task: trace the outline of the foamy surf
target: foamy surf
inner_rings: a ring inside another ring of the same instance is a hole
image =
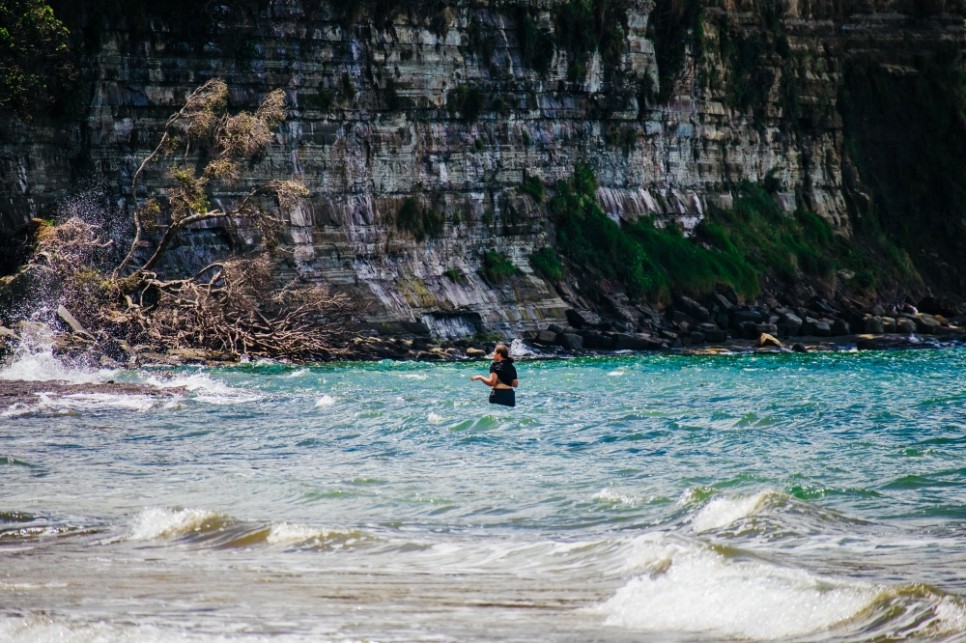
[[[198,509],[186,508],[164,508],[157,507],[146,509],[136,516],[131,527],[130,540],[143,541],[165,539],[174,539],[188,534],[211,529],[215,523],[221,524],[225,521],[223,515]]]
[[[268,545],[284,547],[297,547],[333,550],[349,547],[372,540],[372,537],[362,532],[354,530],[340,530],[320,529],[298,524],[284,523],[279,523],[271,526],[266,541]]]
[[[726,527],[743,518],[749,517],[764,507],[772,492],[761,492],[750,496],[733,498],[729,497],[714,498],[699,511],[692,520],[692,530],[698,533]]]
[[[13,354],[4,364],[0,365],[0,380],[15,380],[35,382],[55,381],[71,384],[102,383],[111,380],[116,372],[109,369],[93,369],[69,366],[57,359],[53,353],[53,336],[48,331],[36,330],[34,332],[25,334]]]
[[[802,570],[788,569],[755,561],[729,559],[707,548],[687,543],[667,543],[652,538],[636,542],[633,566],[649,570],[644,574],[632,578],[611,597],[594,608],[608,625],[648,632],[690,632],[717,637],[737,637],[764,640],[803,636],[823,631],[858,614],[870,605],[876,595],[876,588],[855,583],[843,583],[819,577]]]
[[[265,397],[258,393],[243,389],[235,388],[212,377],[207,372],[195,372],[187,373],[166,371],[162,374],[151,374],[143,380],[145,384],[161,389],[169,389],[174,388],[188,390],[194,400],[214,405],[244,404],[261,400]]]
[[[336,404],[337,399],[331,396],[332,395],[325,394],[315,401],[315,408],[323,408],[330,407]]]

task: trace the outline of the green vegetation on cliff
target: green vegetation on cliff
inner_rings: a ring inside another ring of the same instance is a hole
[[[396,218],[396,225],[398,229],[411,233],[417,241],[422,241],[428,238],[436,238],[442,234],[445,223],[444,215],[432,208],[423,208],[414,198],[407,198],[401,207]]]
[[[69,33],[49,4],[40,0],[4,0],[0,5],[0,109],[9,109],[24,119],[51,109],[61,108],[68,97],[71,85],[76,73],[70,58]]]
[[[623,287],[633,297],[665,303],[680,294],[699,296],[712,292],[717,286],[728,286],[747,298],[757,296],[765,285],[789,285],[800,280],[827,284],[839,269],[851,275],[855,292],[873,292],[880,277],[899,278],[903,269],[902,253],[882,238],[870,247],[856,246],[834,232],[830,224],[815,213],[800,209],[790,213],[781,209],[763,185],[744,181],[734,188],[732,208],[712,207],[689,239],[674,224],[659,226],[649,217],[621,225],[609,218],[597,202],[595,176],[587,166],[579,166],[570,180],[559,183],[548,206],[556,222],[558,248],[574,268]],[[550,257],[534,255],[531,260],[537,271],[551,279]],[[895,270],[875,265],[879,256],[890,256],[898,266]]]
[[[859,169],[858,177],[853,177],[851,192],[856,232],[870,238],[888,237],[900,245],[935,284],[958,293],[966,292],[966,275],[961,262],[966,255],[966,76],[960,51],[948,46],[918,57],[910,68],[889,67],[874,61],[857,62],[849,66],[840,102],[847,134],[846,150]],[[864,198],[863,191],[871,194],[871,201]]]
[[[511,259],[504,253],[491,249],[484,252],[482,259],[482,269],[484,277],[492,284],[501,284],[519,272],[518,268],[513,264]]]
[[[653,40],[658,70],[658,99],[665,103],[671,96],[674,83],[684,68],[688,50],[697,51],[702,47],[703,33],[702,29],[703,11],[702,3],[685,0],[656,0],[654,10],[650,17],[648,35]]]

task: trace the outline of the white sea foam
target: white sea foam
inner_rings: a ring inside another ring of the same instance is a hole
[[[280,546],[293,545],[324,537],[324,532],[316,529],[301,525],[286,523],[273,524],[266,540],[268,544]]]
[[[440,415],[433,412],[430,412],[427,418],[428,422],[433,425],[438,425],[446,421],[444,417]]]
[[[195,400],[216,405],[223,405],[254,402],[264,398],[259,394],[243,389],[234,388],[225,383],[213,378],[208,374],[203,372],[185,373],[177,373],[171,374],[166,372],[162,375],[152,375],[145,379],[145,384],[162,389],[175,388],[182,388],[190,391]]]
[[[940,630],[944,633],[962,633],[966,632],[966,605],[962,602],[945,595],[936,606],[935,611],[935,615],[939,620],[939,624],[934,628]]]
[[[159,398],[148,395],[131,395],[103,393],[78,393],[60,396],[41,391],[36,393],[32,403],[16,403],[0,412],[0,417],[18,417],[34,415],[57,416],[78,415],[95,411],[114,410],[137,412],[143,412],[153,409],[166,409],[175,408],[181,402],[181,398]]]
[[[147,508],[140,513],[134,518],[130,539],[135,540],[152,540],[162,538],[168,538],[187,533],[199,528],[207,521],[218,516],[214,513],[202,510],[185,508],[178,509],[162,508]]]
[[[369,539],[366,535],[360,532],[320,529],[297,524],[285,523],[279,523],[272,526],[266,540],[267,544],[281,547],[301,545],[316,547],[325,547],[331,549],[338,549]]]
[[[704,532],[725,527],[741,519],[752,515],[764,507],[767,498],[771,492],[761,492],[750,496],[740,497],[721,497],[715,498],[702,508],[692,520],[692,529],[696,532]]]
[[[730,560],[708,549],[685,543],[667,543],[652,538],[639,540],[633,549],[633,564],[650,572],[631,579],[608,600],[595,607],[594,611],[604,614],[607,625],[652,632],[673,631],[695,632],[715,637],[739,637],[763,640],[793,637],[820,632],[858,613],[872,602],[876,594],[874,587],[857,584],[846,585],[801,571],[755,562]]]
[[[638,500],[632,497],[615,492],[608,488],[605,488],[591,496],[593,500],[611,503],[617,503],[631,505],[638,504]]]
[[[337,400],[333,397],[327,394],[325,394],[317,400],[314,407],[320,408],[333,406]]]
[[[0,418],[14,418],[28,415],[32,415],[36,413],[36,408],[26,404],[18,402],[0,412]]]
[[[520,339],[513,339],[508,348],[509,353],[513,358],[522,357],[536,357],[541,355],[540,353],[526,346],[526,344]]]
[[[204,632],[196,633],[181,627],[167,630],[149,625],[136,625],[118,622],[112,623],[97,622],[59,621],[40,614],[23,617],[0,617],[0,639],[6,643],[183,643],[187,641],[197,641],[207,643],[226,643],[242,639],[247,643],[259,643],[263,642],[284,643],[303,641],[304,637],[284,635],[258,636],[245,635],[241,637],[219,636]]]
[[[147,395],[119,395],[103,393],[77,393],[50,400],[48,404],[51,408],[73,411],[84,411],[108,409],[114,409],[143,412],[153,408],[171,408],[177,404],[173,399],[161,399]]]
[[[55,381],[76,384],[106,382],[114,377],[115,371],[108,369],[88,369],[66,366],[53,355],[53,335],[39,328],[31,333],[26,333],[11,357],[0,368],[0,380],[45,381]]]

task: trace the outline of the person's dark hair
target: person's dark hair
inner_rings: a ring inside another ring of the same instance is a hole
[[[509,349],[505,344],[499,343],[494,347],[494,353],[500,354],[503,358],[511,363],[515,360],[509,355]]]

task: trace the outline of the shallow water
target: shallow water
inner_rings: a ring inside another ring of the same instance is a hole
[[[57,366],[43,348],[23,351],[0,369],[0,377],[130,381],[188,390],[173,396],[44,396],[1,413],[0,432],[0,639],[17,641],[322,640],[878,640],[896,638],[966,641],[966,350],[698,357],[650,355],[519,362],[521,385],[515,410],[488,406],[484,387],[467,379],[486,370],[484,363],[393,363],[302,366],[261,363],[222,368],[86,371]]]

